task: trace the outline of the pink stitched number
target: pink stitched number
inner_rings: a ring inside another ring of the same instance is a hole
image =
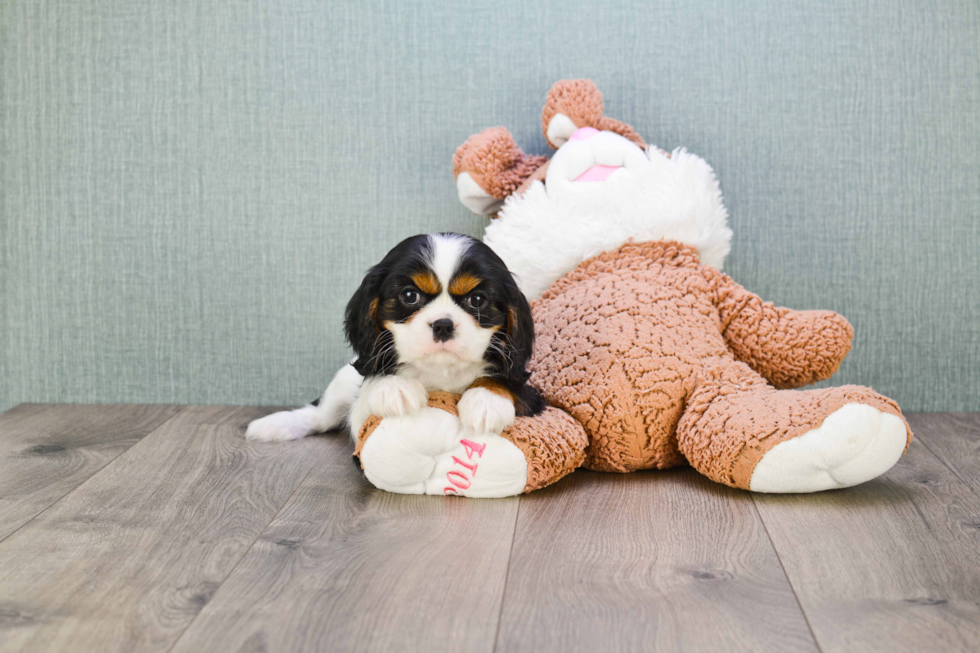
[[[466,439],[462,439],[461,443],[467,451],[468,458],[472,460],[475,451],[482,459],[482,455],[487,445],[485,444],[478,444],[472,441]]]
[[[468,463],[460,459],[455,456],[452,456],[452,459],[458,464],[470,470],[473,475],[476,473],[478,465],[475,463]]]
[[[459,495],[457,488],[465,490],[471,487],[473,481],[461,471],[453,469],[447,473],[447,479],[451,485],[444,489],[444,495]],[[474,453],[481,459],[487,444],[479,444],[469,440],[464,439],[460,441],[467,453],[467,458],[472,461]],[[474,477],[476,473],[478,465],[475,463],[468,463],[455,456],[451,456],[454,462],[470,472]]]

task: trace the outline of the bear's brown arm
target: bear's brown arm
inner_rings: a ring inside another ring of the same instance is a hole
[[[480,188],[493,198],[503,200],[513,193],[540,168],[547,162],[546,157],[526,154],[519,148],[508,130],[502,127],[496,127],[487,129],[468,138],[457,150],[453,157],[453,174],[457,177],[463,172],[468,172]]]
[[[798,311],[782,307],[777,307],[745,289],[726,275],[711,268],[703,268],[714,290],[714,302],[719,311],[722,334],[729,349],[737,359],[747,364],[778,388],[795,388],[826,379],[834,374],[850,349],[854,329],[844,317],[832,311],[820,310]]]

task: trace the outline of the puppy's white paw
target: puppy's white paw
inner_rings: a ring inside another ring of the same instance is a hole
[[[372,386],[368,399],[368,404],[371,414],[381,417],[399,417],[412,414],[428,404],[428,394],[423,385],[418,380],[395,376],[387,376],[379,379]]]
[[[252,421],[248,426],[245,436],[248,441],[266,442],[285,441],[300,439],[309,434],[310,430],[307,421],[298,418],[293,411],[280,411]]]
[[[513,424],[515,419],[515,407],[511,400],[482,387],[467,389],[458,403],[457,407],[462,425],[476,433],[494,433],[498,434]]]

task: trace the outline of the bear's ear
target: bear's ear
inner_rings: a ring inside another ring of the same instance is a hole
[[[551,147],[557,149],[566,142],[577,129],[584,127],[592,127],[596,129],[603,116],[603,96],[592,81],[583,79],[557,81],[549,90],[542,113],[542,126],[545,137]]]
[[[565,143],[577,129],[584,127],[589,127],[602,131],[610,131],[627,138],[641,147],[647,146],[642,138],[627,124],[604,116],[603,96],[591,80],[577,79],[559,81],[553,85],[548,94],[542,113],[542,128],[549,145],[556,149]]]
[[[453,158],[453,169],[460,201],[474,213],[486,215],[496,212],[502,205],[504,200],[518,189],[546,161],[545,157],[527,155],[517,146],[508,130],[502,127],[494,127],[472,136],[458,148]]]

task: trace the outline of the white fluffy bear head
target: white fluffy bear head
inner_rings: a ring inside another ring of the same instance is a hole
[[[529,300],[537,299],[555,281],[577,267],[582,261],[632,241],[674,240],[696,247],[704,264],[720,269],[729,251],[732,233],[727,223],[727,213],[714,171],[703,159],[680,148],[668,155],[652,145],[645,149],[616,133],[582,126],[570,134],[547,165],[543,181],[537,180],[507,197],[495,219],[487,227],[484,241],[504,260]]]

